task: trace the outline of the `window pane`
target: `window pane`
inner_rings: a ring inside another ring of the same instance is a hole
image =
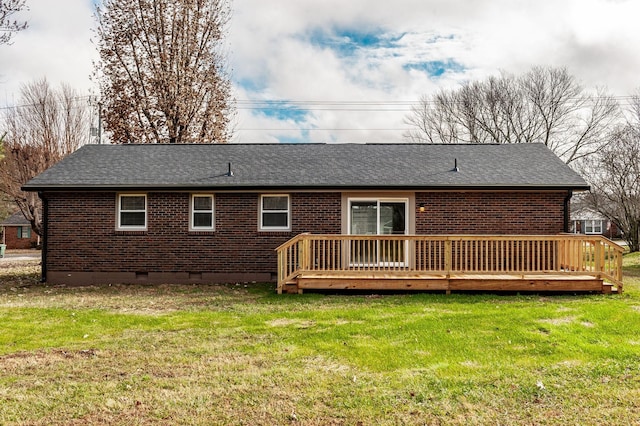
[[[193,227],[202,227],[211,228],[212,226],[212,214],[210,213],[194,213],[193,223]]]
[[[263,210],[288,210],[288,196],[263,196]]]
[[[121,226],[134,226],[145,227],[145,212],[121,212]]]
[[[390,234],[401,235],[405,234],[405,202],[397,203],[380,203],[380,234]]]
[[[211,211],[212,209],[212,197],[208,196],[194,196],[194,210],[206,210]]]
[[[595,221],[594,226],[594,232],[597,233],[602,233],[602,222],[600,219],[599,221]]]
[[[145,210],[145,196],[121,196],[121,210]]]
[[[288,222],[287,213],[263,213],[263,227],[288,227]]]
[[[377,233],[377,202],[365,201],[354,201],[351,205],[351,228],[350,233],[357,235],[368,235]]]

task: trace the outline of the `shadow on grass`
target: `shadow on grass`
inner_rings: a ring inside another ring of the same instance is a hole
[[[132,298],[123,305],[145,303],[143,300],[171,300],[170,306],[174,309],[188,308],[203,309],[215,306],[231,307],[239,303],[249,304],[280,305],[284,307],[307,304],[316,305],[365,304],[377,305],[390,303],[395,305],[420,303],[446,305],[461,303],[470,304],[493,302],[502,304],[537,301],[545,302],[549,301],[560,302],[584,298],[612,298],[617,296],[589,293],[563,292],[495,292],[479,291],[457,292],[448,295],[440,291],[368,291],[340,290],[306,292],[303,294],[277,295],[275,283],[193,284],[109,284],[73,287],[61,285],[51,285],[40,281],[41,270],[39,262],[33,261],[2,263],[0,270],[0,294],[5,294],[21,290],[26,291],[33,296],[55,294],[64,294],[70,296],[82,296],[91,295],[108,299],[117,299]],[[634,283],[640,275],[640,253],[625,255],[625,273]]]

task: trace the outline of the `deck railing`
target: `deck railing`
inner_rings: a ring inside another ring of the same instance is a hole
[[[530,274],[543,273],[566,274],[588,274],[606,280],[617,286],[618,292],[622,292],[622,247],[601,236],[592,236],[567,234],[547,236],[507,235],[335,235],[301,234],[277,248],[278,256],[278,291],[282,292],[283,286],[305,272],[391,271],[447,274],[458,273],[499,274]]]

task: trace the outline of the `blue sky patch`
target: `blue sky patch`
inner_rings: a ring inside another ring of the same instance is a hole
[[[297,123],[305,121],[309,115],[308,111],[291,105],[284,101],[280,102],[269,102],[262,104],[258,104],[253,107],[254,111],[253,113],[263,115],[267,117],[283,121],[293,121]]]
[[[458,73],[464,71],[465,67],[461,64],[451,59],[440,61],[442,60],[433,61],[419,62],[406,64],[402,67],[406,70],[416,70],[424,72],[430,76],[436,78],[441,76],[447,72],[453,72]]]
[[[382,29],[378,29],[370,31],[363,31],[351,29],[335,29],[328,31],[321,29],[315,29],[308,34],[308,40],[312,45],[324,48],[328,48],[336,52],[341,56],[351,56],[357,51],[363,49],[370,49],[391,48],[397,46],[397,42],[404,36],[404,33],[390,35]]]
[[[263,91],[267,87],[265,79],[261,77],[256,76],[256,78],[242,78],[236,81],[236,85],[243,88],[248,92],[252,92],[255,93]]]

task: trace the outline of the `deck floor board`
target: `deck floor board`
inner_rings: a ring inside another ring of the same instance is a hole
[[[438,273],[401,273],[386,271],[350,271],[348,272],[311,272],[301,273],[293,283],[296,292],[306,289],[321,290],[405,290],[428,291],[521,291],[544,292],[548,291],[565,292],[599,292],[606,293],[610,292],[610,288],[605,285],[602,279],[594,275],[573,275],[545,273],[541,274],[470,273],[454,274],[449,275]]]

